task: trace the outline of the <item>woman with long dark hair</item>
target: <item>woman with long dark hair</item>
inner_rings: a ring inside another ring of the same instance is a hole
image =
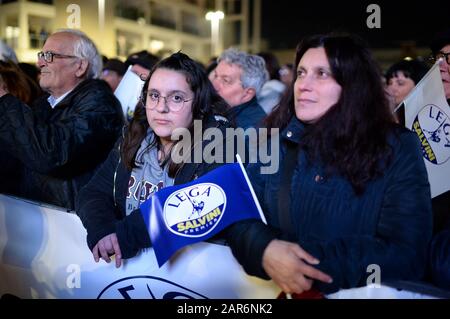
[[[249,175],[268,221],[268,226],[257,220],[242,221],[231,226],[227,235],[232,252],[249,274],[271,279],[287,293],[301,293],[314,287],[327,294],[341,289],[361,286],[371,283],[371,278],[379,278],[383,281],[402,279],[418,279],[423,275],[427,247],[431,233],[431,209],[429,184],[417,136],[394,123],[391,115],[378,68],[366,46],[359,39],[345,35],[318,35],[306,39],[298,46],[295,60],[296,78],[288,92],[266,122],[268,128],[280,128],[280,135],[271,137],[280,139],[279,171],[271,175],[260,175],[260,164],[248,166]],[[371,276],[373,269],[380,269],[379,277]]]
[[[134,117],[126,131],[119,147],[111,152],[107,160],[98,172],[80,193],[78,199],[77,212],[87,231],[87,241],[96,261],[101,258],[110,263],[110,255],[115,254],[116,266],[120,267],[122,258],[131,258],[141,249],[151,245],[149,236],[139,210],[140,205],[161,188],[175,184],[187,183],[224,163],[226,157],[225,150],[220,161],[206,162],[204,157],[200,163],[194,163],[194,147],[205,146],[209,140],[202,140],[202,133],[209,128],[216,128],[224,132],[229,125],[227,120],[222,115],[228,107],[225,101],[216,93],[201,66],[183,53],[176,53],[156,64],[151,71],[143,89],[142,102],[136,109]],[[177,129],[189,129],[190,139],[177,141],[171,140]],[[200,121],[203,132],[194,132],[194,120]],[[179,155],[179,160],[174,160],[174,152]]]

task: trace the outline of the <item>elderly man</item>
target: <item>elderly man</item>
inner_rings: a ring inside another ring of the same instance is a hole
[[[450,102],[450,28],[448,30],[438,34],[434,39],[430,46],[432,51],[433,57],[437,60],[441,59],[439,65],[445,93],[448,102]]]
[[[251,127],[256,127],[260,125],[266,113],[258,103],[256,97],[263,85],[268,79],[268,75],[266,69],[264,59],[258,56],[249,54],[232,48],[226,50],[218,59],[218,65],[212,72],[210,79],[217,92],[231,107],[229,113],[230,119],[234,120],[237,127],[245,129]]]
[[[120,133],[123,122],[121,106],[105,82],[97,79],[101,71],[101,59],[93,42],[82,32],[68,29],[58,31],[50,36],[45,43],[42,51],[38,53],[38,65],[41,71],[40,87],[49,94],[35,100],[29,107],[3,89],[0,89],[0,166],[0,192],[6,192],[39,201],[73,209],[76,196],[81,187],[89,181],[99,164],[103,162]]]

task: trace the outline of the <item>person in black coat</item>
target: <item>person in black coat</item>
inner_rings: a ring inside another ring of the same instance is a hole
[[[74,210],[76,196],[79,190],[90,180],[99,165],[104,161],[120,134],[124,121],[120,104],[104,81],[98,80],[101,70],[101,59],[93,42],[83,32],[68,29],[59,31],[51,35],[45,43],[42,51],[38,53],[38,65],[41,71],[40,87],[49,94],[38,98],[29,106],[23,103],[0,86],[0,185],[0,192],[8,193]]]
[[[202,150],[211,141],[202,139],[206,129],[215,128],[225,137],[225,130],[229,125],[227,119],[220,114],[225,114],[228,105],[215,91],[202,67],[183,53],[176,53],[156,64],[143,87],[142,102],[136,109],[135,115],[118,146],[110,154],[107,160],[88,185],[83,188],[79,197],[76,211],[87,231],[87,242],[96,262],[101,258],[110,263],[110,255],[115,254],[116,267],[120,267],[123,258],[132,258],[141,249],[151,246],[150,238],[139,209],[140,205],[160,189],[167,186],[186,183],[223,164],[226,158],[225,149],[218,160],[211,161],[203,156],[199,161],[194,159],[196,150]],[[188,133],[189,138],[179,140],[173,138],[177,132],[181,134]],[[185,150],[181,158],[176,158],[181,148]],[[226,141],[219,141],[219,147],[225,147]]]

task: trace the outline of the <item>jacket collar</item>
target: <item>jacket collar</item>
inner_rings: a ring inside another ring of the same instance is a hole
[[[257,107],[258,105],[256,96],[249,101],[245,103],[232,107],[228,110],[227,115],[229,115],[234,116],[238,114],[244,109],[248,107]]]
[[[294,115],[291,119],[286,127],[282,130],[281,134],[281,138],[284,140],[288,140],[290,141],[298,144],[300,141],[301,136],[304,130],[304,124]]]
[[[73,89],[63,96],[65,97],[60,100],[59,100],[57,104],[55,104],[53,108],[62,108],[70,106],[72,98],[77,95],[81,92],[86,92],[89,90],[88,87],[90,88],[95,87],[98,89],[99,86],[104,86],[109,89],[106,85],[106,82],[96,79],[86,79],[77,84]]]

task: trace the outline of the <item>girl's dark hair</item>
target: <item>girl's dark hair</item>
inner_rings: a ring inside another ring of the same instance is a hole
[[[346,177],[352,185],[356,194],[361,194],[364,190],[366,184],[381,173],[391,156],[392,151],[388,144],[388,135],[394,124],[382,82],[382,75],[367,47],[362,40],[353,36],[329,34],[312,36],[303,40],[297,47],[294,66],[296,70],[301,59],[307,50],[313,48],[324,48],[334,78],[342,89],[341,95],[337,103],[333,106],[314,124],[306,125],[300,144],[311,162],[319,160],[325,165],[327,175],[336,172]],[[267,119],[265,124],[270,128],[285,128],[295,113],[293,91],[294,82],[289,88],[279,105]]]
[[[228,106],[224,100],[218,95],[207,77],[203,67],[184,53],[177,52],[157,63],[151,71],[144,85],[140,103],[136,106],[133,119],[130,123],[125,134],[121,147],[121,157],[126,167],[130,170],[137,166],[135,163],[136,154],[141,144],[147,133],[149,126],[146,115],[145,105],[146,101],[148,84],[152,76],[157,69],[167,69],[182,73],[186,78],[187,82],[194,93],[192,105],[193,120],[202,120],[204,124],[211,115],[224,115]],[[169,176],[174,177],[176,172],[181,165],[173,163],[168,157],[169,172]],[[157,137],[149,147],[160,146],[160,142]],[[193,138],[193,122],[189,128]],[[194,142],[191,138],[191,147]]]

